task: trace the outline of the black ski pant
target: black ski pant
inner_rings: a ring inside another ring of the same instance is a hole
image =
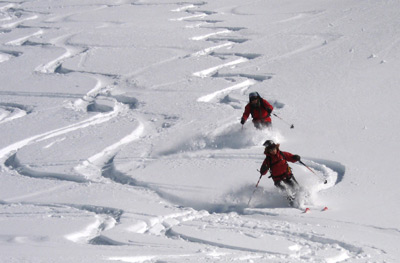
[[[299,185],[297,181],[293,175],[292,174],[289,178],[285,178],[285,179],[274,182],[274,185],[280,189],[281,190],[285,192],[286,190],[285,186],[281,184],[283,183],[282,182],[292,189],[294,192]]]
[[[257,119],[257,121],[253,120],[253,125],[254,123],[255,128],[259,129],[263,129],[266,128],[271,129],[272,127],[272,126],[271,122],[258,121]]]

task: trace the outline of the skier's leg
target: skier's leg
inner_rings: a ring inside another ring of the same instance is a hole
[[[260,121],[254,120],[253,119],[253,123],[256,129],[262,129],[262,125],[261,125]]]
[[[283,182],[288,186],[288,187],[293,194],[292,197],[293,197],[292,202],[292,206],[301,206],[310,201],[309,199],[311,195],[309,191],[301,186],[297,181],[293,175],[288,179]]]
[[[289,186],[284,182],[280,181],[277,181],[273,184],[275,184],[275,186],[279,188],[285,194],[290,206],[293,206],[295,198],[295,196],[293,192]]]
[[[281,180],[277,181],[275,181],[274,184],[276,187],[280,189],[280,190],[285,192],[286,190],[286,188],[281,184]]]
[[[270,122],[263,122],[263,126],[265,129],[272,130],[272,123]]]
[[[297,191],[300,187],[300,186],[297,181],[293,175],[291,175],[291,177],[285,180],[285,183],[290,187],[292,187],[290,188],[294,190],[292,191]]]
[[[295,185],[299,186],[299,185],[293,174],[292,175],[290,179],[294,182]]]

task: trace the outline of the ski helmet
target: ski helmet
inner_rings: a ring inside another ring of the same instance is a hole
[[[276,147],[276,145],[274,141],[272,140],[266,140],[263,145],[264,146],[268,149],[272,149],[272,148]]]
[[[258,93],[259,92],[252,92],[250,93],[249,94],[249,98],[250,102],[253,98],[259,98],[260,97]]]

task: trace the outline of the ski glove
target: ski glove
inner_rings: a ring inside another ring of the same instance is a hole
[[[293,160],[296,161],[300,161],[300,159],[301,159],[299,155],[293,155]]]
[[[268,167],[266,166],[262,166],[260,170],[260,174],[262,175],[266,173],[268,171]]]
[[[242,117],[240,123],[243,125],[244,124],[246,120]]]

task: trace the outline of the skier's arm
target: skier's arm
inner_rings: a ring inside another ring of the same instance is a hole
[[[301,157],[298,155],[293,155],[293,159],[296,163],[296,161],[300,161]]]
[[[282,152],[285,157],[287,161],[295,163],[294,162],[300,161],[299,160],[301,159],[299,155],[294,155],[288,152]]]
[[[267,157],[262,164],[260,170],[261,175],[264,175],[268,172],[269,168],[268,164],[267,163]]]
[[[251,110],[250,112],[250,105],[246,105],[245,110],[241,119],[241,124],[244,124],[248,118],[250,114]]]

